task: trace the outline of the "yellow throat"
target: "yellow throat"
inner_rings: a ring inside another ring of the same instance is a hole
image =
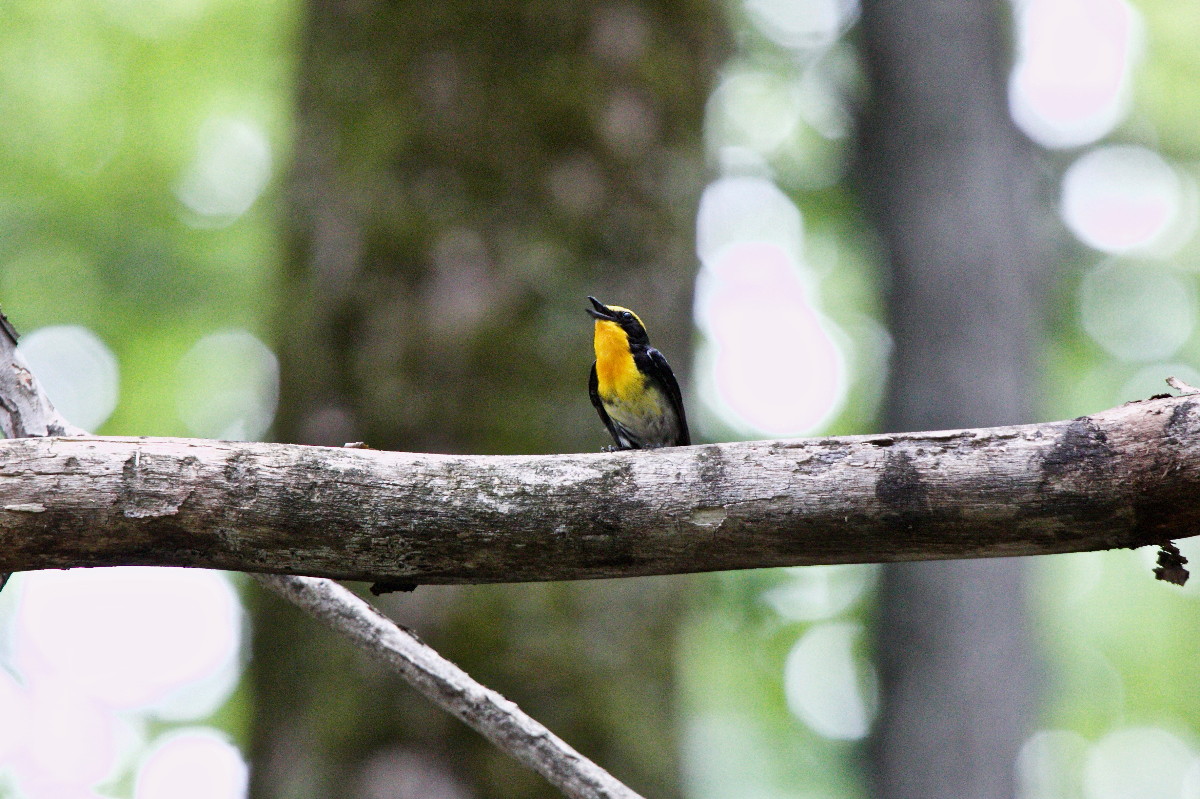
[[[598,319],[595,324],[594,341],[598,387],[599,393],[605,397],[621,396],[641,385],[644,379],[636,367],[630,350],[627,335],[617,323]]]

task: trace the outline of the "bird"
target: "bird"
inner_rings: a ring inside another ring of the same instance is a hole
[[[585,310],[594,318],[594,347],[596,359],[592,366],[589,381],[590,398],[605,426],[616,442],[605,451],[690,445],[690,437],[679,385],[668,362],[661,352],[651,346],[644,324],[634,311],[618,306],[608,306],[589,295],[592,307]]]

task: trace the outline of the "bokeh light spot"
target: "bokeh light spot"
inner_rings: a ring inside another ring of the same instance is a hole
[[[1140,38],[1139,18],[1125,0],[1023,0],[1017,4],[1018,57],[1008,86],[1012,119],[1033,140],[1047,147],[1069,147],[1093,142],[1108,133],[1126,113],[1130,73]]]
[[[137,775],[134,799],[241,799],[247,795],[248,769],[238,749],[218,734],[208,729],[182,730],[166,737],[146,758]]]
[[[762,599],[780,615],[788,620],[809,621],[828,618],[849,609],[873,586],[878,573],[878,566],[866,564],[846,564],[789,568],[784,570],[790,576],[787,581],[764,592]]]
[[[24,688],[4,668],[0,668],[0,719],[4,720],[0,725],[0,774],[4,766],[12,762],[24,736],[28,721],[28,704]]]
[[[855,656],[854,647],[862,632],[862,625],[848,622],[825,622],[813,626],[799,639],[787,656],[784,669],[784,686],[788,706],[794,714],[816,732],[828,738],[844,740],[859,740],[868,734],[877,704],[877,680],[870,664]]]
[[[86,430],[95,430],[108,418],[116,407],[119,391],[119,377],[116,357],[97,335],[83,326],[65,325],[40,328],[23,337],[19,349],[57,409],[72,423]]]
[[[1196,301],[1190,284],[1168,269],[1154,265],[1109,261],[1095,267],[1085,274],[1079,289],[1080,314],[1083,327],[1093,340],[1115,357],[1130,361],[1160,360],[1172,357],[1190,338],[1196,319]]]
[[[802,219],[799,209],[775,184],[765,178],[753,177],[730,177],[716,180],[705,189],[700,202],[697,219],[697,254],[704,265],[716,262],[727,248],[743,242],[767,242],[777,244],[789,259],[799,263],[802,247]]]
[[[709,387],[704,393],[721,420],[740,429],[771,435],[799,435],[814,430],[833,416],[845,397],[847,368],[842,350],[835,342],[836,327],[818,311],[803,263],[803,224],[799,208],[769,180],[757,177],[727,177],[711,183],[702,196],[697,221],[697,252],[703,265],[697,280],[695,317],[705,337],[697,356],[699,380]]]
[[[1087,741],[1077,733],[1064,730],[1041,730],[1032,735],[1021,747],[1017,760],[1020,799],[1059,799],[1078,795],[1084,758],[1088,748]]]
[[[15,780],[18,786],[31,796],[60,796],[88,788],[112,775],[119,762],[118,720],[96,700],[71,686],[52,679],[34,679],[29,686],[27,726],[23,730],[24,749],[12,763]]]
[[[1083,778],[1084,796],[1088,799],[1184,799],[1188,773],[1196,756],[1182,740],[1163,729],[1146,727],[1121,729],[1106,736],[1092,747],[1087,756]]]
[[[845,397],[847,369],[843,354],[830,335],[834,325],[817,311],[801,281],[799,269],[778,244],[749,241],[726,249],[718,260],[704,266],[697,284],[697,321],[706,338],[698,360],[714,390],[716,411],[730,424],[771,435],[799,435],[814,430],[831,418]]]
[[[231,223],[248,210],[265,188],[271,174],[271,151],[266,135],[260,126],[242,119],[214,118],[205,122],[200,129],[196,154],[176,187],[176,197],[191,211],[203,218],[203,226],[219,226]]]
[[[24,576],[13,657],[23,674],[51,673],[89,698],[116,709],[151,710],[171,697],[181,684],[205,681],[228,670],[235,665],[240,633],[241,608],[227,578],[216,572],[189,569],[120,567],[106,569],[38,572]],[[233,680],[226,679],[225,695],[211,696],[207,707],[192,708],[196,713],[211,712],[227,697]]]
[[[797,88],[781,77],[767,72],[751,70],[738,70],[726,74],[709,97],[705,115],[706,139],[723,147],[744,146],[764,156],[773,153],[793,132],[800,118],[799,93]]]
[[[686,796],[692,799],[800,799],[798,795],[781,788],[777,774],[764,767],[763,753],[779,746],[779,740],[763,728],[763,724],[746,710],[730,702],[728,707],[721,710],[692,714],[686,721],[682,742],[686,761]]]
[[[857,18],[858,4],[852,0],[746,0],[745,6],[750,18],[765,36],[780,45],[795,49],[812,49],[826,47],[834,43],[841,34]]]
[[[1145,148],[1132,146],[1111,146],[1094,149],[1074,162],[1064,175],[1061,202],[1061,213],[1066,224],[1079,239],[1093,248],[1112,253],[1126,252],[1155,242],[1171,225],[1179,214],[1183,198],[1182,184],[1176,172],[1156,153]]]
[[[279,369],[277,357],[265,344],[246,330],[224,330],[202,337],[181,359],[178,366],[177,407],[181,418],[191,433],[199,437],[226,440],[257,440],[266,432],[274,418],[279,392]]]

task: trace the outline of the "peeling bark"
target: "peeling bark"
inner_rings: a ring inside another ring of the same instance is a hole
[[[6,358],[0,369],[0,430],[6,438],[38,436],[59,436],[82,435],[84,431],[70,423],[57,412],[40,388],[19,351],[11,345],[16,343],[15,335],[7,332],[12,329],[5,318],[5,344]]]
[[[1195,533],[1200,512],[1200,399],[1187,396],[1143,401],[1074,420],[1013,427],[804,440],[753,442],[616,453],[537,456],[452,456],[286,445],[147,438],[49,438],[0,441],[0,571],[139,564],[185,566],[413,583],[478,583],[580,579],[794,565],[1028,555],[1158,544]]]

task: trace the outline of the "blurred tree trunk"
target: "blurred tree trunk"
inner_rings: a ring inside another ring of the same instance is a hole
[[[862,16],[862,35],[871,96],[862,127],[860,168],[867,203],[874,216],[890,263],[889,315],[895,344],[885,422],[891,432],[1030,422],[1038,385],[1033,370],[1037,325],[1037,271],[1049,251],[1039,229],[1048,205],[1039,201],[1034,149],[1011,124],[1006,98],[1011,33],[1007,5],[995,0],[889,2],[866,0]],[[1015,759],[1020,745],[1031,730],[1035,701],[1022,560],[908,563],[887,567],[880,596],[878,654],[882,680],[882,706],[871,749],[879,799],[1011,799],[1015,794]]]
[[[720,14],[702,0],[437,2],[311,0],[300,58],[295,165],[289,197],[292,266],[284,278],[285,310],[278,335],[284,380],[277,430],[279,440],[331,445],[362,439],[375,448],[448,452],[505,453],[597,450],[609,442],[585,395],[592,353],[585,294],[634,307],[646,318],[655,342],[685,367],[691,334],[692,230],[695,203],[704,182],[699,123],[720,48]],[[606,583],[467,588],[427,587],[385,598],[381,605],[481,681],[500,691],[634,788],[662,798],[678,794],[671,651],[678,581],[651,579]],[[257,595],[251,661],[253,798],[552,796],[549,786],[290,608]]]

